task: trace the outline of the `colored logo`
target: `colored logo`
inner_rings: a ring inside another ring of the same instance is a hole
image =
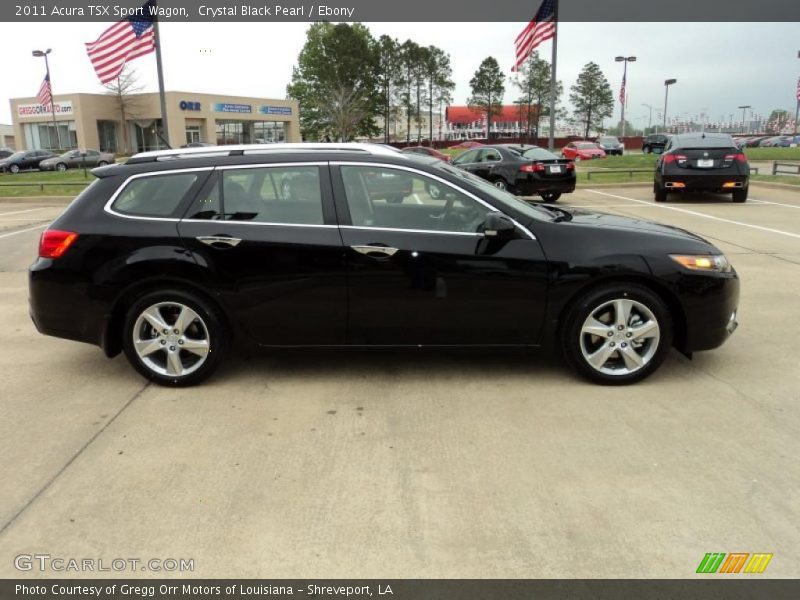
[[[230,103],[213,103],[213,110],[216,112],[239,113],[251,113],[252,109],[251,105]]]
[[[261,114],[274,115],[286,115],[288,116],[292,114],[292,107],[288,106],[273,106],[263,105],[259,107],[259,111]]]
[[[188,101],[182,100],[179,104],[180,110],[198,111],[202,110],[201,109],[201,103],[194,101]]]
[[[696,573],[709,574],[715,573],[724,574],[737,574],[742,572],[750,574],[763,573],[774,555],[771,553],[728,553],[706,553],[704,557],[697,568]]]

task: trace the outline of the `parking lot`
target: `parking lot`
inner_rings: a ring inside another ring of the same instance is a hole
[[[42,228],[63,209],[63,203],[0,203],[0,367],[3,377],[0,401],[0,577],[19,576],[12,559],[22,553],[69,558],[195,559],[195,577],[305,577],[690,578],[706,552],[774,552],[765,577],[800,577],[800,362],[796,345],[800,335],[800,191],[752,185],[746,205],[721,196],[673,197],[667,205],[655,205],[649,186],[582,188],[560,203],[674,224],[708,237],[727,254],[743,279],[739,329],[723,347],[688,359],[674,351],[654,377],[632,387],[600,387],[581,381],[556,359],[533,354],[424,351],[272,352],[247,359],[232,357],[205,386],[168,390],[144,382],[121,356],[108,361],[99,348],[38,335],[28,317],[26,272]]]

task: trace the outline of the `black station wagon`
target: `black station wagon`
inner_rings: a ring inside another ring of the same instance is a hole
[[[99,345],[110,358],[122,351],[143,376],[165,385],[193,385],[212,373],[233,344],[266,347],[410,347],[429,346],[546,347],[559,349],[574,369],[600,383],[629,383],[653,373],[673,346],[686,354],[719,346],[735,328],[739,286],[737,274],[719,250],[700,237],[674,227],[565,207],[528,204],[476,177],[436,159],[403,154],[375,144],[278,144],[171,150],[135,155],[128,162],[94,169],[97,178],[41,236],[38,258],[30,269],[30,312],[40,332]]]

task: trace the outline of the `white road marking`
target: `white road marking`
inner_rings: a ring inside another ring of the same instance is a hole
[[[760,204],[774,205],[792,208],[800,209],[800,205],[794,205],[774,202],[770,201],[766,201],[750,198],[749,197],[747,202],[754,202]]]
[[[0,212],[0,218],[4,218],[9,215],[13,215],[37,211],[44,210],[52,207],[41,207],[38,208],[22,210],[6,212]]]
[[[33,227],[29,228],[8,233],[4,234],[0,234],[0,239],[11,237],[15,235],[32,231],[38,229],[46,228],[49,224],[43,224]]]
[[[671,210],[704,218],[768,232],[800,239],[800,234],[775,229],[714,216],[673,206],[658,205],[651,202],[641,200],[589,189],[586,191],[596,194],[628,201],[648,206],[654,206],[662,209]]]

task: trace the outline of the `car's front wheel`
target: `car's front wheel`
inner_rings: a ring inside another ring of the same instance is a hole
[[[557,202],[561,196],[561,193],[557,192],[552,192],[548,193],[542,193],[540,194],[542,198],[545,202],[552,203]]]
[[[98,167],[106,166],[109,164],[108,162],[104,160],[100,160],[97,164]]]
[[[221,362],[227,345],[227,333],[223,322],[212,305],[199,297],[181,290],[164,290],[147,294],[135,302],[127,311],[123,333],[123,347],[127,358],[134,368],[145,377],[162,385],[173,386],[186,386],[198,383],[211,375]]]
[[[59,163],[55,166],[58,171],[63,172],[67,170],[67,165],[64,163]]]
[[[20,169],[18,165],[14,164],[11,164],[8,170],[12,173],[15,174],[19,173]]]
[[[644,148],[643,146],[643,153],[645,154],[649,154],[653,151],[652,150],[649,146],[645,146]]]
[[[672,343],[672,320],[668,309],[662,300],[650,290],[637,284],[617,284],[603,286],[590,291],[582,296],[574,303],[565,316],[562,329],[562,349],[567,362],[581,375],[595,382],[607,384],[626,384],[642,380],[654,372],[663,361]]]

